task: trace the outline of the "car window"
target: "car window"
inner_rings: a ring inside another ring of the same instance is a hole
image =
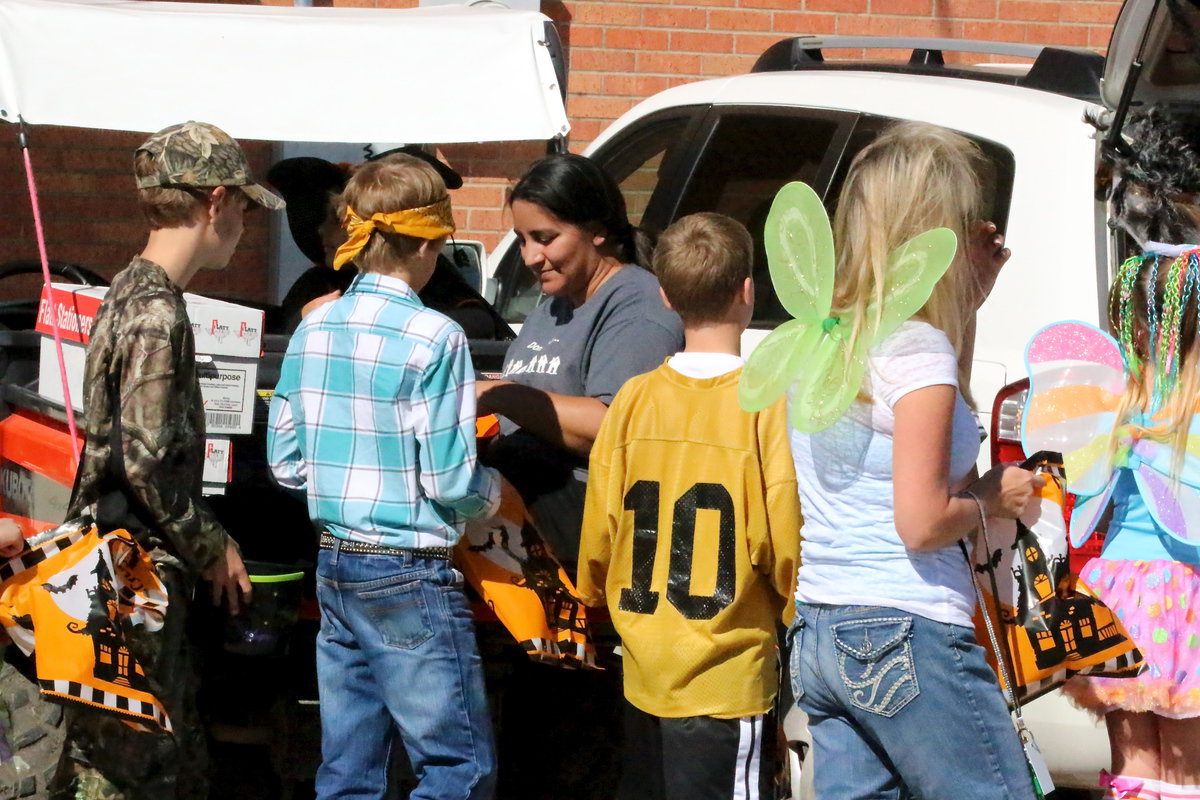
[[[676,217],[700,211],[713,211],[731,216],[746,225],[755,242],[756,303],[752,326],[770,329],[789,318],[771,287],[763,241],[763,229],[768,211],[778,189],[789,181],[806,181],[823,197],[831,218],[848,169],[855,155],[873,141],[882,129],[896,120],[882,116],[834,114],[801,110],[788,114],[752,110],[723,116],[709,140],[678,209]],[[1014,168],[1012,153],[995,143],[972,137],[985,156],[983,173],[984,217],[995,222],[1002,233],[1006,228]]]
[[[683,138],[684,119],[676,119],[649,126],[621,144],[619,148],[597,154],[597,158],[609,173],[616,178],[626,203],[627,215],[632,225],[641,226],[652,196],[659,183],[662,170],[672,146]]]
[[[888,118],[862,114],[856,122],[837,165],[827,193],[824,202],[831,220],[836,210],[837,203],[850,165],[856,155],[876,138],[881,130],[894,120]]]
[[[616,179],[626,201],[628,218],[636,227],[645,223],[645,214],[671,155],[686,140],[685,131],[693,116],[686,114],[663,119],[648,119],[645,124],[630,132],[595,154],[594,158]],[[522,263],[519,247],[514,243],[505,254],[496,272],[499,288],[496,306],[507,322],[521,322],[542,298],[535,279]]]
[[[754,273],[758,290],[756,294],[755,321],[780,322],[788,317],[770,287],[763,244],[763,227],[774,196],[783,185],[791,181],[802,181],[820,189],[825,174],[835,164],[831,148],[840,138],[839,131],[853,118],[848,115],[796,113],[783,114],[760,111],[726,113],[719,119],[684,194],[677,212],[678,217],[701,211],[712,211],[730,216],[746,226],[755,240]]]
[[[1014,167],[1014,158],[1008,149],[991,141],[967,135],[982,150],[984,161],[980,176],[983,198],[982,218],[995,223],[1000,232],[1006,231],[1011,196]],[[897,120],[890,118],[864,114],[859,117],[844,149],[825,198],[825,204],[831,219],[836,210],[837,202],[849,167],[856,155],[874,140],[883,129]]]

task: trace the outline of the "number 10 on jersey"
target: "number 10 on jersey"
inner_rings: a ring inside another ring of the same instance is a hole
[[[674,502],[671,520],[667,599],[686,619],[709,620],[731,603],[735,588],[736,554],[736,534],[733,503],[727,488],[716,483],[696,483]],[[631,486],[624,498],[624,509],[634,513],[634,527],[631,587],[621,591],[619,609],[632,613],[655,614],[661,593],[651,590],[659,536],[660,482],[640,479]],[[695,552],[697,512],[702,509],[715,511],[719,513],[716,584],[712,595],[691,594],[691,582]]]

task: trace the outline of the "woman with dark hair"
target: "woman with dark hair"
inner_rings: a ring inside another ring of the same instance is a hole
[[[653,370],[682,346],[682,328],[678,316],[663,305],[655,276],[644,267],[649,257],[648,239],[628,222],[624,200],[615,181],[594,162],[580,155],[553,155],[536,162],[512,189],[509,204],[524,263],[537,277],[546,299],[528,316],[518,336],[508,350],[501,380],[477,383],[480,413],[498,413],[518,427],[489,447],[488,460],[507,476],[526,499],[543,533],[560,558],[572,562],[577,557],[588,454],[612,398],[629,377]]]

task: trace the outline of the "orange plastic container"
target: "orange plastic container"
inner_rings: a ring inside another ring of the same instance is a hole
[[[74,450],[66,424],[27,409],[17,409],[0,422],[0,515],[14,519],[27,537],[64,522],[75,475]]]

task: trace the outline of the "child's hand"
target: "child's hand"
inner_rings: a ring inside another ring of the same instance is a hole
[[[219,606],[224,599],[231,615],[237,615],[245,603],[249,603],[252,598],[252,586],[241,556],[241,551],[237,544],[231,537],[227,537],[226,551],[219,560],[201,573],[202,577],[211,584],[213,606]]]
[[[11,558],[20,554],[26,547],[25,539],[16,523],[11,518],[0,518],[0,557]]]

